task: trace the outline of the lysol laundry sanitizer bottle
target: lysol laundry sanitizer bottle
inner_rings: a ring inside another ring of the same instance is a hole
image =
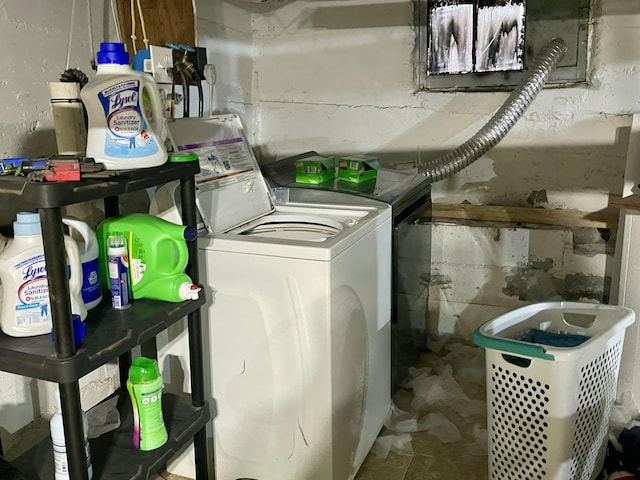
[[[122,170],[153,167],[167,162],[167,153],[161,136],[164,121],[162,104],[157,85],[149,74],[133,70],[129,65],[129,56],[122,43],[105,42],[100,44],[100,50],[97,54],[97,74],[81,91],[81,97],[88,114],[88,127],[86,155],[101,163],[109,170]]]
[[[146,357],[138,357],[132,363],[129,369],[129,376],[127,382],[127,387],[132,404],[133,414],[133,444],[135,448],[145,451],[153,450],[163,445],[168,439],[168,433],[163,419],[162,406],[162,398],[163,382],[157,361]]]
[[[45,258],[39,214],[31,212],[19,212],[13,225],[14,236],[0,255],[0,277],[2,284],[2,302],[0,314],[0,327],[5,334],[16,337],[32,336],[51,333],[52,325],[50,301]],[[87,317],[87,311],[81,298],[82,272],[77,243],[66,235],[64,239],[67,258],[70,268],[69,288],[71,312],[80,316],[83,321]]]

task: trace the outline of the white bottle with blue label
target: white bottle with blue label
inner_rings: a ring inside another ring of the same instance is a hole
[[[0,277],[2,284],[2,302],[0,312],[0,327],[5,334],[16,337],[22,337],[49,334],[52,328],[51,312],[46,267],[39,214],[30,212],[19,212],[13,225],[14,236],[0,255]],[[87,311],[81,297],[82,275],[78,248],[74,240],[65,235],[65,248],[70,268],[69,286],[71,312],[79,315],[83,321],[86,317]]]
[[[66,443],[64,431],[64,422],[62,414],[60,395],[59,388],[55,388],[55,403],[56,411],[50,420],[50,429],[54,458],[54,480],[70,480],[68,461],[66,449]],[[88,414],[82,410],[82,421],[84,433],[84,443],[85,455],[87,467],[88,479],[92,480],[93,476],[93,472],[88,435]]]
[[[164,164],[167,160],[167,154],[162,137],[164,120],[162,104],[158,88],[151,75],[133,70],[129,65],[129,56],[122,43],[105,42],[100,44],[100,50],[97,54],[97,74],[81,91],[81,97],[88,114],[87,156],[104,165],[107,170],[123,170],[154,167]]]
[[[102,290],[101,279],[99,269],[99,248],[96,234],[86,223],[74,218],[68,217],[64,217],[62,221],[66,225],[72,230],[74,230],[82,237],[83,241],[77,241],[79,251],[80,261],[82,265],[82,282],[81,295],[87,311],[97,306],[102,301]]]

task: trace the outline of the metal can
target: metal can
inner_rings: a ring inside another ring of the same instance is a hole
[[[132,302],[130,284],[128,254],[127,246],[125,237],[121,236],[109,236],[107,244],[108,268],[109,272],[112,306],[114,309],[121,310],[131,307]]]

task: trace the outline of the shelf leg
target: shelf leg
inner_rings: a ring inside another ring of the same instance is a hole
[[[46,208],[40,210],[44,252],[47,269],[47,278],[53,327],[56,332],[54,346],[57,357],[61,359],[71,358],[76,353],[70,304],[69,300],[70,296],[61,208]],[[59,385],[68,462],[70,478],[81,480],[88,480],[87,464],[84,447],[84,433],[78,381]]]
[[[69,471],[69,476],[71,479],[88,480],[88,471],[87,460],[85,455],[84,432],[78,381],[65,384],[59,384],[62,413],[64,421],[64,430]]]
[[[196,480],[208,480],[215,479],[215,474],[213,457],[207,455],[207,445],[206,428],[203,428],[195,434],[193,439],[195,463],[196,467]],[[210,466],[212,473],[209,477],[209,470]]]
[[[202,407],[205,403],[203,359],[201,314],[198,310],[188,315],[188,334],[191,374],[192,404],[196,407]],[[207,447],[206,428],[202,428],[194,437],[194,444],[196,471],[196,480],[209,480],[209,467],[214,465],[212,458],[213,452],[207,454]],[[197,227],[197,223],[195,203],[195,178],[181,179],[181,199],[183,224],[185,225]],[[197,260],[189,262],[186,271],[194,283],[199,285],[199,272]],[[192,242],[188,242],[189,259],[198,259],[197,240]]]

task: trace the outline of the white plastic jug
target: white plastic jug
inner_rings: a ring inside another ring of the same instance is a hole
[[[2,303],[0,313],[0,327],[5,334],[16,337],[32,336],[50,333],[52,326],[46,268],[39,215],[31,212],[19,212],[14,223],[14,236],[0,255],[0,278],[2,282]],[[71,311],[84,320],[88,314],[81,297],[82,275],[77,242],[65,235],[65,248],[70,268],[69,286]]]
[[[62,221],[65,225],[74,230],[83,238],[83,242],[77,241],[77,245],[79,250],[80,261],[82,265],[82,282],[81,293],[82,299],[87,309],[89,310],[97,306],[102,300],[102,289],[99,268],[99,249],[96,234],[86,223],[71,217],[64,217]]]
[[[162,137],[164,121],[162,103],[157,85],[151,75],[131,69],[129,65],[129,56],[122,43],[105,42],[100,44],[100,50],[97,54],[98,65],[96,75],[81,91],[81,97],[88,114],[87,157],[91,157],[105,166],[109,170],[123,170],[153,167],[167,162],[167,154]]]

